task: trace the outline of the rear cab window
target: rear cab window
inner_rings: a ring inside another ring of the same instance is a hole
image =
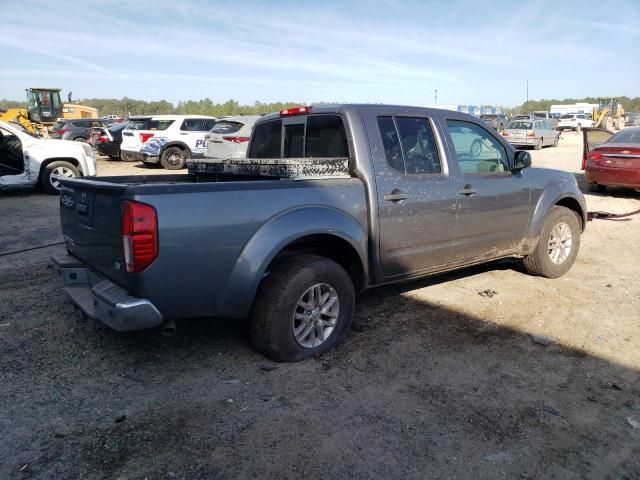
[[[293,117],[289,117],[284,121],[280,119],[260,123],[255,126],[247,158],[349,158],[349,151],[347,138],[342,119],[338,114],[318,114],[316,115],[301,115]]]

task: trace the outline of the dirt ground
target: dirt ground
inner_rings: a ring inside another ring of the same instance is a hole
[[[0,257],[0,478],[74,479],[379,478],[639,479],[640,471],[640,216],[630,221],[593,221],[587,225],[577,262],[567,276],[556,280],[529,277],[516,260],[367,292],[359,297],[353,329],[340,347],[318,358],[295,364],[275,364],[252,349],[245,324],[212,319],[179,322],[177,335],[168,339],[155,330],[122,334],[81,316],[66,298],[46,262],[58,246]],[[57,199],[29,190],[1,193],[0,254],[61,241]],[[580,172],[580,138],[567,131],[558,147],[531,152],[536,165]],[[623,212],[640,208],[640,193],[621,190],[586,196],[589,209]],[[129,172],[164,173],[119,162],[100,161],[100,174]],[[478,294],[486,289],[497,292],[491,297]]]

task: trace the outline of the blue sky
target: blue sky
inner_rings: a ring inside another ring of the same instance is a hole
[[[66,1],[0,0],[0,44],[3,60],[0,64],[0,98],[22,100],[27,86],[54,86],[73,91],[74,98],[132,98],[173,101],[208,97],[215,101],[237,100],[242,103],[281,101],[323,101],[388,103],[422,105],[433,103],[436,88],[440,104],[487,104],[511,106],[525,101],[527,78],[531,99],[616,95],[640,96],[640,0],[616,1],[485,1],[481,0],[413,1],[380,0],[352,1],[154,1],[136,0]],[[610,75],[595,72],[600,67]]]

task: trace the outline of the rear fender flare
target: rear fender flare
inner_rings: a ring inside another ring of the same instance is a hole
[[[548,213],[553,206],[560,204],[566,206],[577,213],[581,221],[583,232],[587,221],[585,203],[576,185],[566,179],[562,179],[549,184],[546,186],[535,207],[521,248],[521,253],[526,255],[534,251],[542,231],[543,225]]]
[[[324,206],[309,206],[283,212],[260,227],[244,246],[229,277],[225,291],[219,297],[217,309],[222,317],[243,318],[249,315],[255,295],[271,261],[288,245],[306,236],[319,234],[332,235],[348,242],[358,254],[364,269],[366,286],[367,271],[367,233],[355,219],[336,209]]]

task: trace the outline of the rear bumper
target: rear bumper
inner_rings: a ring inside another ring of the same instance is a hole
[[[511,138],[507,137],[507,141],[514,146],[535,146],[540,138],[537,137],[514,138]]]
[[[121,159],[128,161],[141,161],[147,163],[159,163],[159,157],[141,153],[137,151],[121,150]]]
[[[585,172],[585,177],[588,184],[594,183],[607,186],[618,187],[632,188],[636,189],[640,188],[640,170],[634,169],[598,167],[588,166]]]
[[[130,296],[126,290],[91,269],[79,259],[71,255],[65,254],[56,254],[51,257],[53,268],[63,282],[65,291],[71,299],[88,317],[99,320],[115,330],[120,331],[129,331],[155,327],[162,323],[163,317],[156,307],[148,300]]]

